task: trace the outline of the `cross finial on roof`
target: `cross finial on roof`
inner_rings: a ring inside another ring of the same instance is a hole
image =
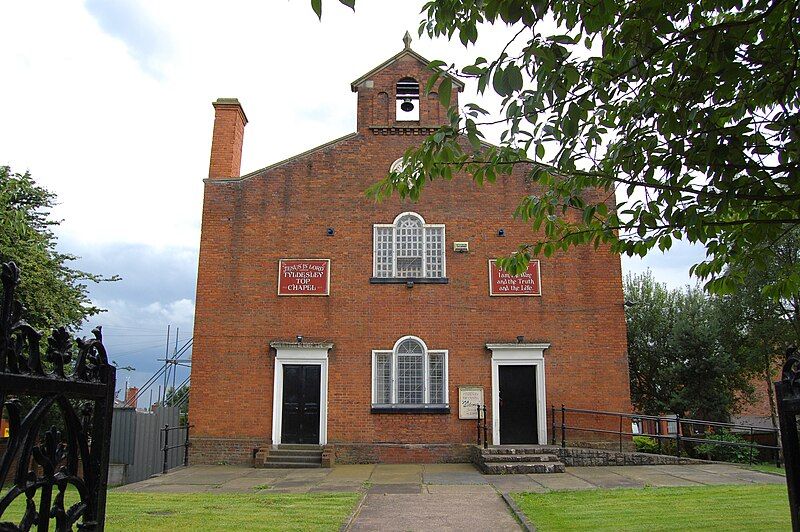
[[[412,38],[409,32],[407,30],[403,38],[405,49],[410,49],[410,45],[412,40]]]

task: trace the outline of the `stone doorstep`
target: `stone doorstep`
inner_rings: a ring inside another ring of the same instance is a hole
[[[482,456],[482,460],[486,463],[491,462],[528,462],[532,463],[555,462],[560,462],[559,458],[555,455],[551,454],[487,454]]]
[[[566,471],[564,464],[557,462],[536,463],[518,462],[487,462],[481,468],[485,474],[527,474],[532,473],[536,474],[563,473]]]
[[[481,454],[487,455],[494,454],[501,454],[508,455],[512,454],[517,455],[533,455],[546,454],[557,455],[561,448],[557,446],[543,446],[492,446],[485,449],[480,449]]]

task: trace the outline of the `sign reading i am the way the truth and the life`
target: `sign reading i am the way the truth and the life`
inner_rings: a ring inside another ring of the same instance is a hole
[[[278,296],[328,296],[330,285],[330,259],[280,259],[278,270]]]
[[[495,259],[489,260],[489,290],[490,296],[541,296],[541,288],[540,265],[538,260],[531,260],[526,271],[519,275],[513,276],[498,267]]]

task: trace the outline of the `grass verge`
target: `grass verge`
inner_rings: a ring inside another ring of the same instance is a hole
[[[106,524],[106,531],[124,531],[137,530],[178,532],[183,531],[213,530],[304,531],[336,531],[349,516],[360,496],[355,493],[273,494],[225,494],[191,493],[180,494],[116,492],[112,490],[108,492]],[[21,516],[24,505],[20,504],[18,508],[10,508],[3,520],[18,520]]]
[[[706,529],[729,530],[789,530],[791,526],[786,487],[778,485],[737,486],[715,486],[572,491],[559,491],[540,494],[518,493],[513,495],[518,505],[539,531],[604,530],[693,530]]]

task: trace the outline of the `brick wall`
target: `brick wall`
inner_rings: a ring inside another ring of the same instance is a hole
[[[262,438],[221,438],[193,437],[191,438],[190,457],[190,464],[251,464],[253,449],[269,445],[268,441]]]
[[[541,260],[542,297],[488,297],[488,259],[510,254],[519,243],[543,237],[510,216],[522,196],[541,191],[525,181],[524,167],[482,188],[463,175],[450,182],[429,183],[417,205],[394,197],[379,204],[365,197],[364,190],[386,174],[391,163],[422,138],[419,129],[374,128],[372,102],[375,95],[386,91],[394,111],[394,83],[402,76],[412,76],[424,83],[428,75],[424,65],[403,59],[375,75],[373,89],[359,89],[359,132],[338,142],[238,180],[207,180],[205,187],[194,335],[190,417],[195,427],[192,463],[221,461],[216,450],[231,442],[233,455],[242,455],[237,442],[271,442],[274,354],[268,342],[304,336],[305,340],[333,342],[329,355],[328,442],[332,444],[462,444],[474,441],[474,421],[458,420],[458,385],[483,385],[487,404],[491,396],[491,353],[484,347],[487,342],[512,342],[520,334],[528,341],[550,342],[551,347],[545,351],[547,404],[630,411],[620,259],[605,248],[582,247]],[[404,335],[419,336],[430,349],[449,349],[449,414],[371,414],[371,349],[389,349]],[[448,284],[372,284],[373,223],[390,223],[403,211],[416,211],[429,223],[446,223],[446,257]],[[275,291],[279,258],[331,258],[331,291],[329,297],[278,297]],[[433,125],[438,112],[423,96],[420,125]],[[470,253],[458,254],[452,252],[453,241],[469,241]],[[429,450],[419,450],[417,456],[435,458]],[[335,236],[326,236],[327,227],[335,228]],[[391,457],[376,449],[371,456]],[[506,237],[496,234],[503,227]]]

